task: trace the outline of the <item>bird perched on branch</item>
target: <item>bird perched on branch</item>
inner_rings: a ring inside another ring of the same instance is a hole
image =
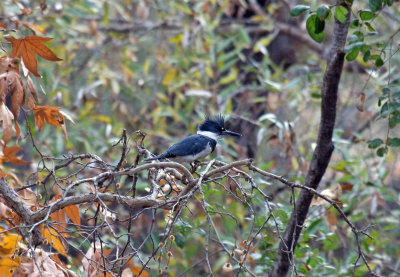
[[[207,117],[203,123],[199,127],[196,135],[192,135],[173,145],[160,155],[145,160],[146,162],[156,160],[170,159],[171,160],[181,162],[192,162],[205,157],[214,151],[218,140],[228,135],[239,137],[241,134],[231,131],[225,129],[224,124],[225,122],[223,117],[220,115],[213,118]]]

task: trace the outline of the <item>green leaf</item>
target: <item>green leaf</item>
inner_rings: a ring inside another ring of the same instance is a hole
[[[377,148],[378,147],[382,144],[383,144],[383,140],[379,138],[371,140],[368,141],[368,148],[373,149]]]
[[[346,17],[348,13],[348,10],[343,6],[337,6],[335,10],[335,15],[336,19],[342,23],[345,23],[346,21]]]
[[[297,5],[290,11],[290,15],[293,17],[298,16],[306,11],[310,9],[310,6],[304,5]]]
[[[360,50],[364,53],[370,50],[371,48],[371,46],[369,45],[365,45],[365,44],[361,46]]]
[[[371,54],[369,50],[367,51],[366,51],[363,57],[363,61],[366,62],[370,59]]]
[[[316,12],[320,20],[323,21],[326,19],[329,14],[330,10],[330,7],[327,5],[322,5],[319,7],[318,8]]]
[[[325,21],[321,21],[318,16],[317,18],[316,16],[315,21],[315,33],[318,34],[324,31],[325,23]]]
[[[353,48],[351,52],[346,55],[346,60],[348,61],[352,61],[356,59],[359,53],[360,49],[360,47],[355,47],[357,48]]]
[[[375,64],[377,67],[381,67],[384,63],[382,59],[380,57],[375,60]]]
[[[382,9],[382,0],[369,0],[369,8],[373,11],[378,11]]]
[[[367,9],[365,10],[360,11],[360,16],[361,20],[366,21],[373,19],[375,16],[375,15],[371,10]]]
[[[365,22],[365,24],[370,32],[375,32],[376,31],[369,22]]]
[[[324,37],[324,31],[320,32],[316,32],[316,20],[320,21],[317,15],[315,14],[313,14],[309,16],[306,22],[306,28],[308,32],[312,39],[319,43],[321,43]]]
[[[354,19],[354,21],[353,19],[349,27],[352,28],[358,28],[360,26],[359,21],[358,19]]]
[[[390,138],[388,144],[388,146],[395,147],[400,147],[400,138]]]
[[[383,147],[379,148],[376,152],[379,157],[382,157],[387,153],[388,149],[387,147]]]

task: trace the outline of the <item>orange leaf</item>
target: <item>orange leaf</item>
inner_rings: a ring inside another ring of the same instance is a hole
[[[64,208],[64,209],[66,213],[73,223],[77,225],[78,228],[80,224],[80,219],[79,210],[77,206],[75,205],[71,205]]]
[[[66,222],[66,218],[65,216],[66,214],[64,210],[63,209],[54,212],[50,214],[50,216],[53,222],[54,222],[53,227],[61,233],[64,233],[66,230],[66,226],[67,226]]]
[[[149,273],[148,272],[144,270],[141,272],[141,270],[142,268],[137,266],[133,266],[129,268],[127,268],[122,272],[125,272],[127,275],[128,276],[132,276],[132,275],[128,275],[129,274],[128,270],[134,275],[133,276],[144,277],[149,277]],[[138,275],[139,273],[140,272],[142,273],[139,275]]]
[[[25,37],[20,39],[15,38],[9,35],[3,37],[12,43],[12,51],[10,54],[11,57],[18,57],[22,58],[23,62],[30,72],[36,76],[40,76],[37,71],[37,61],[35,56],[36,54],[45,59],[52,61],[60,61],[60,59],[43,43],[52,39],[48,37],[30,36]]]
[[[44,228],[44,229],[42,232],[42,236],[47,239],[48,243],[61,254],[66,257],[67,257],[67,253],[64,246],[59,238],[59,237],[57,233],[54,229],[50,228]]]
[[[30,97],[28,105],[33,111],[36,124],[40,132],[43,127],[43,125],[45,122],[51,125],[58,126],[56,127],[61,127],[65,126],[64,119],[64,115],[59,111],[60,109],[59,107],[41,106],[34,105],[33,101]]]
[[[21,148],[17,146],[13,146],[9,147],[4,146],[3,151],[3,155],[0,155],[0,163],[7,162],[9,162],[15,164],[19,164],[23,165],[26,164],[30,164],[30,162],[25,161],[14,155],[21,150]]]
[[[8,176],[10,176],[10,174],[2,172],[0,172],[0,178],[4,178]]]

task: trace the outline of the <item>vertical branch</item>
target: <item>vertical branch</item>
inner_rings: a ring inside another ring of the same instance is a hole
[[[325,74],[323,79],[321,111],[321,117],[317,142],[317,146],[314,151],[306,179],[305,185],[314,189],[316,189],[325,172],[331,158],[332,153],[334,149],[332,138],[336,116],[336,108],[338,93],[338,88],[343,67],[345,54],[343,49],[346,42],[351,13],[351,6],[347,5],[344,0],[338,0],[337,3],[347,9],[347,21],[343,24],[335,19],[333,38]],[[278,253],[271,276],[286,276],[292,261],[293,251],[297,244],[298,239],[302,230],[313,196],[313,194],[305,190],[302,190],[297,201],[279,247]]]

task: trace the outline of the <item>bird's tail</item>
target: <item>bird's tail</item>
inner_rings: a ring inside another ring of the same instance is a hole
[[[161,154],[157,156],[150,158],[144,160],[144,162],[148,162],[160,159],[162,159],[166,158],[166,156],[164,152],[163,154]]]

